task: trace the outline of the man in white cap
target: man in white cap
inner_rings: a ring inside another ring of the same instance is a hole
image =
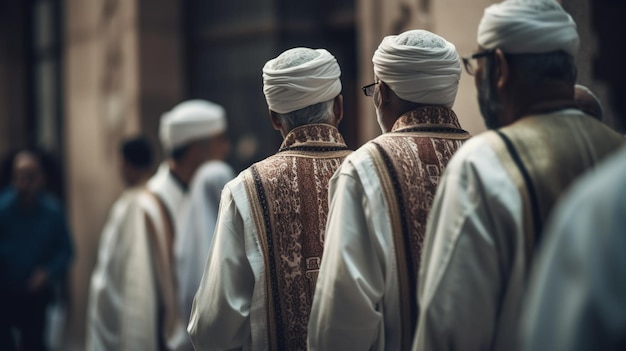
[[[204,100],[190,100],[181,103],[162,116],[160,126],[161,142],[167,158],[147,184],[147,190],[141,193],[133,203],[129,205],[121,221],[122,227],[119,236],[127,242],[124,254],[118,256],[121,261],[114,266],[122,288],[114,305],[106,306],[114,326],[111,331],[87,343],[89,350],[189,350],[192,346],[185,329],[184,314],[181,307],[182,303],[177,290],[178,283],[176,275],[174,249],[180,239],[175,233],[181,213],[187,206],[188,196],[187,187],[199,166],[211,158],[213,150],[219,149],[224,140],[226,126],[225,111],[221,106]]]
[[[264,91],[272,124],[285,138],[276,154],[251,166],[226,185],[222,194],[218,221],[203,278],[195,298],[188,329],[196,350],[242,349],[247,350],[305,350],[308,318],[322,254],[324,239],[324,228],[328,211],[328,180],[350,152],[337,128],[343,114],[339,65],[334,57],[325,49],[293,48],[267,62],[263,69]]]
[[[556,201],[573,180],[621,145],[623,137],[592,117],[579,110],[574,99],[574,84],[576,77],[575,57],[579,40],[574,21],[555,0],[509,0],[487,7],[478,29],[479,52],[464,60],[469,74],[475,74],[480,108],[487,125],[491,130],[469,140],[451,160],[439,187],[428,224],[418,284],[418,303],[420,312],[414,346],[415,350],[514,350],[519,343],[518,334],[522,298],[525,294],[529,269],[541,238],[542,229]]]
[[[439,36],[425,30],[412,30],[384,38],[373,57],[375,83],[363,88],[365,95],[373,97],[382,135],[367,143],[348,157],[330,183],[330,208],[323,259],[309,325],[309,349],[314,350],[405,350],[410,348],[416,320],[415,287],[427,217],[438,181],[449,159],[469,136],[461,127],[452,107],[457,91],[461,70],[461,62],[454,45]]]

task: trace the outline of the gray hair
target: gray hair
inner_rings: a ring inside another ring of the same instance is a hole
[[[519,76],[524,78],[528,82],[533,85],[537,85],[542,83],[546,80],[562,80],[574,86],[577,75],[577,69],[574,57],[563,51],[554,52],[535,54],[506,54],[507,61],[519,72]]]
[[[303,125],[319,123],[330,123],[334,115],[333,109],[334,103],[334,99],[328,101],[322,102],[293,111],[286,113],[276,113],[281,123],[289,130]],[[286,51],[276,58],[272,68],[278,70],[297,66],[310,61],[318,57],[320,53],[313,49],[300,47],[292,49]]]
[[[289,130],[303,125],[321,123],[329,124],[334,116],[333,105],[334,107],[334,99],[324,102],[323,102],[308,106],[304,108],[287,113],[282,114],[276,113],[282,125],[284,125]]]

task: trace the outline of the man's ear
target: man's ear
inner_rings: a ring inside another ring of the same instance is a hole
[[[383,106],[390,101],[390,94],[391,90],[384,82],[380,81],[379,80],[378,87],[380,99],[380,106]]]
[[[506,87],[510,80],[510,68],[505,55],[502,50],[498,48],[494,53],[494,78],[496,82],[496,86],[498,90],[502,90]]]
[[[333,107],[333,111],[335,118],[335,126],[337,126],[343,118],[343,96],[340,94],[334,98]]]
[[[280,120],[278,117],[277,113],[271,110],[269,110],[269,114],[270,116],[271,122],[275,130],[281,131],[282,127],[282,125]]]

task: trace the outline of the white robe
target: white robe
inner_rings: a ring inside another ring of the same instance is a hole
[[[436,106],[426,106],[408,112],[396,120],[391,132],[382,135],[363,146],[349,156],[331,179],[329,190],[330,207],[325,233],[324,251],[308,326],[308,346],[310,350],[400,350],[410,346],[414,320],[414,283],[427,216],[441,175],[451,156],[470,135],[459,127],[457,117],[451,110]]]
[[[218,218],[215,233],[221,233],[225,235],[215,235],[212,242],[204,274],[194,302],[188,329],[197,350],[224,350],[236,348],[252,350],[252,343],[268,345],[266,330],[262,328],[251,328],[251,325],[261,326],[266,323],[267,317],[262,302],[265,298],[265,270],[262,250],[259,244],[257,230],[248,201],[246,189],[241,174],[225,186],[222,193]],[[258,306],[256,310],[251,310],[251,304]],[[218,316],[219,320],[212,320]]]
[[[326,232],[344,235],[327,235],[308,330],[308,345],[310,350],[399,350],[401,321],[399,312],[398,279],[393,238],[388,206],[373,162],[367,153],[358,150],[348,157],[340,169],[330,181],[329,196],[332,200]],[[338,192],[343,196],[332,196]]]
[[[260,225],[264,220],[271,221],[276,220],[272,237],[286,241],[293,232],[301,232],[281,224],[306,223],[313,226],[310,232],[320,235],[323,231],[326,214],[306,222],[298,206],[309,211],[320,210],[319,203],[327,198],[326,185],[330,177],[349,152],[337,128],[324,124],[296,127],[285,138],[279,152],[245,170],[225,186],[222,192],[218,218],[203,277],[195,297],[188,329],[196,350],[267,350],[278,344],[278,340],[282,335],[278,331],[275,315],[283,306],[272,305],[272,293],[267,293],[275,282],[286,277],[272,276],[272,264],[276,273],[280,269],[269,258],[279,245],[271,246],[265,241],[270,235],[266,226]],[[279,255],[288,257],[288,263],[279,275],[295,275],[301,278],[307,278],[307,273],[317,273],[317,269],[303,272],[297,266],[304,261],[304,251],[284,250]],[[290,296],[291,306],[299,307],[309,303],[308,291],[298,290]],[[272,208],[272,203],[278,208],[278,213],[272,212],[265,218],[261,208],[267,209]],[[273,189],[267,193],[253,192],[265,180],[265,189]],[[283,219],[287,212],[293,216],[293,221]],[[303,247],[308,243],[294,242],[294,246]],[[306,331],[306,323],[300,323],[301,329]],[[294,331],[285,324],[286,333]],[[257,182],[255,174],[264,179]],[[305,348],[304,335],[300,340]],[[316,200],[311,202],[306,195]],[[303,321],[299,319],[290,325]],[[274,187],[266,187],[270,182]]]
[[[138,296],[142,291],[151,292],[156,289],[152,271],[146,263],[151,259],[145,235],[132,235],[142,228],[143,216],[137,200],[143,188],[133,188],[125,191],[115,203],[112,208],[100,239],[97,265],[92,273],[88,306],[87,331],[87,350],[112,350],[129,351],[141,347],[155,350],[156,344],[148,332],[156,328],[152,314],[148,310],[145,317],[138,305],[128,303],[134,296]],[[149,305],[157,303],[154,294],[146,293],[142,298]],[[133,327],[128,326],[132,320]]]
[[[418,289],[420,314],[414,346],[414,350],[482,350],[491,349],[489,343],[496,338],[496,331],[509,337],[511,332],[507,320],[495,326],[501,307],[521,299],[526,275],[525,237],[522,200],[517,187],[511,179],[488,141],[478,136],[471,139],[458,151],[449,164],[438,190],[430,215],[419,277]]]
[[[546,232],[545,242],[534,268],[524,310],[523,329],[524,350],[543,351],[623,350],[625,346],[626,324],[626,232],[626,148],[615,157],[611,158],[595,171],[581,180],[561,202]]]
[[[97,266],[93,274],[88,310],[87,349],[96,351],[107,350],[133,351],[138,350],[159,350],[162,331],[159,325],[159,309],[162,304],[161,293],[153,261],[153,243],[148,234],[146,223],[146,215],[154,223],[157,239],[162,242],[165,236],[164,222],[154,198],[143,190],[135,189],[124,193],[118,202],[113,207],[109,221],[103,232]],[[150,190],[159,195],[173,215],[177,213],[176,209],[181,208],[185,198],[183,191],[173,178],[166,166],[162,165],[156,175],[152,177],[147,186]],[[172,333],[166,337],[167,350],[188,350],[191,346],[180,317]]]
[[[184,321],[188,321],[191,313],[192,303],[202,277],[214,231],[218,213],[221,192],[226,183],[233,179],[235,175],[232,168],[223,161],[209,161],[199,168],[195,173],[189,188],[190,197],[187,205],[181,214],[178,224],[177,237],[174,248],[180,302]]]
[[[503,160],[515,159],[502,139],[490,131],[473,138],[464,145],[451,160],[440,185],[430,214],[418,282],[418,303],[420,312],[413,349],[433,351],[446,350],[513,350],[519,343],[519,322],[523,297],[526,291],[527,278],[535,247],[535,241],[541,236],[528,224],[539,217],[530,215],[527,183],[522,180],[520,167],[506,167]],[[568,109],[541,116],[527,117],[501,130],[514,135],[514,131],[524,131],[526,146],[532,145],[531,151],[517,150],[527,169],[535,170],[534,187],[537,196],[556,200],[575,178],[622,144],[624,138],[590,117],[585,117],[580,111]],[[548,202],[540,202],[538,208],[543,208],[547,217],[552,209]],[[563,187],[550,187],[545,184],[556,184]]]

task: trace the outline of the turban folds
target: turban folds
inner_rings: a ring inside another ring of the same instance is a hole
[[[402,99],[418,103],[442,105],[449,107],[453,105],[456,96],[461,70],[460,60],[454,45],[439,36],[424,30],[413,30],[404,33],[385,37],[373,56],[374,71],[377,77],[386,84]]]
[[[507,0],[500,3],[492,5],[485,9],[484,14],[479,25],[477,39],[478,44],[485,49],[501,48],[505,53],[520,54],[548,53],[561,50],[575,56],[579,45],[579,38],[575,23],[572,19],[555,0]]]
[[[174,107],[171,111],[167,112],[161,117],[160,126],[160,137],[162,145],[165,149],[170,151],[187,144],[197,139],[208,138],[220,134],[226,130],[226,114],[223,107],[214,103],[207,101],[206,100],[189,100],[181,103]]]
[[[314,50],[319,54],[314,59],[295,66],[279,69],[275,69],[275,63],[280,57],[268,61],[263,68],[263,89],[269,109],[278,113],[287,113],[319,103],[331,100],[340,94],[342,86],[340,80],[341,71],[335,57],[326,50],[322,49]]]

